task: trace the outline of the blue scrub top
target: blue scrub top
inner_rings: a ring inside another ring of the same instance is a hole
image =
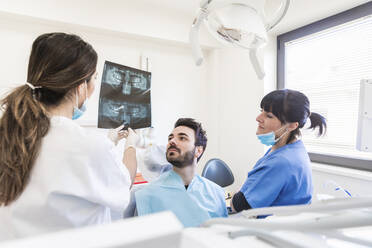
[[[135,193],[137,211],[139,216],[168,210],[173,212],[175,214],[185,227],[193,227],[201,225],[202,223],[211,218],[218,217],[227,217],[227,212],[224,192],[222,188],[208,179],[195,175],[192,181],[186,190],[182,179],[177,173],[171,170],[164,173],[156,180]]]
[[[240,190],[244,195],[247,201],[252,208],[301,204],[306,204],[311,202],[313,190],[310,159],[302,141],[299,140],[291,144],[288,144],[270,153],[271,147],[265,154],[256,164],[253,169],[248,173],[248,177]]]

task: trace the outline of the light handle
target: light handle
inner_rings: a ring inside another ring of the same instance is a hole
[[[288,8],[289,8],[290,0],[283,0],[281,6],[280,10],[278,10],[279,13],[273,18],[272,19],[270,22],[265,25],[267,31],[268,31],[275,27],[283,18],[287,12]]]

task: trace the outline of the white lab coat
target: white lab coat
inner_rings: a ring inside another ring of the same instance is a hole
[[[114,145],[107,137],[97,132],[84,129],[70,119],[63,117],[52,117],[49,131],[42,141],[41,149],[31,172],[30,180],[20,197],[8,206],[0,208],[0,240],[23,237],[63,229],[112,222],[112,213],[123,213],[129,202],[129,190],[131,182],[128,170],[114,151]]]

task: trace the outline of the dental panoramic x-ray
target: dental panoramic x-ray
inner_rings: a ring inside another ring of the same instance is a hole
[[[151,73],[149,72],[106,61],[105,62],[102,76],[102,80],[100,93],[98,117],[98,128],[114,128],[124,124],[134,129],[150,127],[151,125],[151,99],[150,95],[151,79]]]

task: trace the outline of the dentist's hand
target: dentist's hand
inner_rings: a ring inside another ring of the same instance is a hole
[[[137,145],[140,139],[139,135],[134,131],[130,128],[128,128],[128,134],[126,140],[125,147],[124,151],[125,151],[129,148],[131,147],[136,148]]]
[[[124,130],[122,130],[124,126],[125,125],[122,125],[114,129],[110,129],[108,133],[108,137],[116,146],[120,140],[124,138],[128,137],[128,131]]]

